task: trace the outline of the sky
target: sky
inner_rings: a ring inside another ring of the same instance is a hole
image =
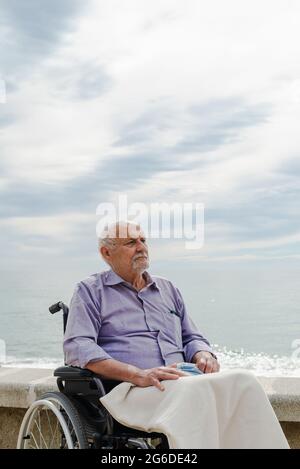
[[[96,246],[96,209],[100,203],[116,201],[118,194],[126,194],[130,203],[202,203],[205,207],[205,242],[202,249],[190,251],[185,249],[182,240],[152,240],[152,258],[157,268],[167,262],[196,267],[200,265],[212,268],[242,265],[255,269],[259,266],[300,267],[300,131],[300,33],[299,26],[300,4],[298,0],[205,1],[85,0],[18,1],[0,0],[0,83],[5,84],[6,96],[0,102],[0,250],[2,269],[25,271],[34,266],[91,272],[100,266]]]

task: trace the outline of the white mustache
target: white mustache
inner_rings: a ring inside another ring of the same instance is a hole
[[[148,259],[148,256],[142,255],[143,256],[140,255],[135,257],[134,256],[133,261],[134,261],[140,258],[143,258]]]

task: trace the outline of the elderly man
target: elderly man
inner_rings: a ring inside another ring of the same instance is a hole
[[[180,292],[170,281],[160,277],[150,275],[147,271],[149,264],[149,254],[145,236],[139,225],[125,222],[119,222],[109,226],[99,240],[99,251],[111,270],[95,274],[78,284],[71,302],[68,322],[65,336],[64,347],[67,364],[87,368],[105,378],[130,382],[140,387],[155,386],[163,392],[162,380],[173,380],[186,375],[175,367],[178,362],[193,362],[205,374],[219,371],[219,365],[209,343],[198,331],[194,323],[188,315]]]
[[[149,263],[148,250],[145,237],[139,226],[129,223],[118,223],[109,227],[100,240],[100,253],[112,269],[96,274],[78,284],[71,303],[64,344],[67,364],[87,368],[109,380],[115,380],[122,383],[108,388],[110,392],[101,398],[101,402],[118,422],[129,427],[163,433],[168,437],[169,448],[288,448],[288,444],[273,410],[264,391],[254,375],[243,370],[236,370],[219,373],[219,365],[208,342],[199,332],[187,313],[179,290],[168,280],[148,274],[147,270]],[[192,362],[204,373],[200,375],[189,375],[177,368],[176,364],[183,361]]]

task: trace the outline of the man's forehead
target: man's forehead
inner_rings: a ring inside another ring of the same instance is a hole
[[[115,240],[118,241],[118,240],[122,242],[129,240],[134,240],[139,238],[144,239],[145,239],[145,236],[143,231],[141,229],[140,231],[132,233],[128,233],[127,236],[121,235],[116,237]]]

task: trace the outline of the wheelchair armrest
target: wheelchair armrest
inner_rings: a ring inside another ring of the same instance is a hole
[[[62,366],[54,370],[54,376],[57,377],[57,384],[60,391],[67,394],[91,395],[96,393],[98,399],[106,394],[117,385],[120,384],[120,381],[112,380],[108,380],[97,374],[96,374],[89,370],[71,366]]]
[[[55,377],[59,377],[63,379],[74,380],[88,380],[96,377],[100,379],[100,376],[87,369],[83,369],[78,367],[68,366],[63,366],[56,369],[55,368],[54,375]]]
[[[90,370],[72,366],[63,366],[54,370],[54,376],[62,379],[63,380],[70,380],[87,381],[95,379],[101,380],[103,383],[107,383],[113,387],[121,382],[116,380],[105,378],[102,376],[93,372]]]

